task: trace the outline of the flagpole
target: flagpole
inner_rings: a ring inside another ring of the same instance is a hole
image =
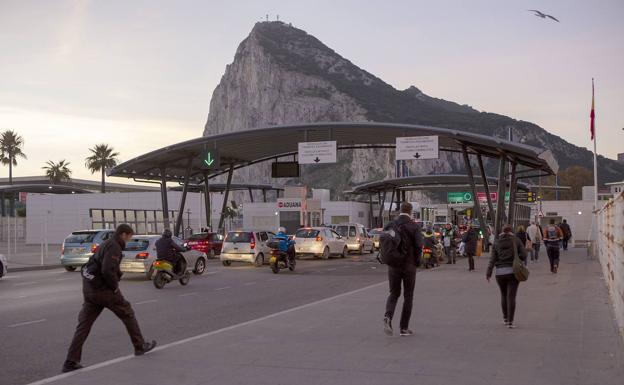
[[[594,211],[598,211],[598,176],[597,169],[598,171],[597,162],[597,153],[596,148],[597,136],[595,130],[595,115],[594,109],[595,104],[594,93],[594,80],[592,77],[592,112],[594,116],[592,116],[592,122],[593,122],[592,126],[594,130],[592,134],[593,138],[593,149],[594,171],[594,185],[595,189],[594,206]]]

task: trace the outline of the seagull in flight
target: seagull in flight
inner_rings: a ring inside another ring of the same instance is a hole
[[[536,16],[544,19],[549,18],[557,22],[559,22],[559,20],[553,16],[548,14],[545,14],[538,10],[527,10],[530,12],[534,12],[535,17]]]

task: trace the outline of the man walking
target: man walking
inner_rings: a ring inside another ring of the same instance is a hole
[[[542,234],[539,228],[533,220],[530,225],[527,229],[527,233],[532,244],[532,249],[528,250],[531,255],[530,260],[537,263],[539,256],[540,245],[542,241]]]
[[[556,274],[558,270],[560,251],[560,243],[563,237],[561,229],[555,225],[555,220],[551,219],[549,224],[544,230],[543,237],[547,252],[550,263],[551,273]]]
[[[456,254],[454,249],[453,251],[453,244],[455,235],[455,231],[450,223],[447,223],[442,233],[443,237],[443,243],[445,254],[447,258],[447,264],[455,264]]]
[[[129,302],[125,300],[119,289],[119,281],[122,275],[119,268],[125,243],[130,240],[133,235],[133,230],[127,223],[118,226],[113,236],[108,240],[101,244],[96,252],[82,268],[84,303],[78,317],[78,324],[65,361],[62,371],[69,372],[82,368],[81,362],[82,347],[88,336],[94,322],[105,308],[111,310],[124,324],[134,347],[135,355],[142,355],[153,349],[156,345],[156,341],[145,342],[131,306]]]
[[[571,229],[565,218],[559,226],[561,230],[563,235],[562,241],[563,251],[567,251],[568,246],[568,242],[571,238],[572,236]]]
[[[400,236],[400,243],[398,249],[401,256],[399,263],[388,265],[388,275],[390,291],[386,304],[386,310],[384,320],[384,332],[388,335],[393,336],[392,321],[397,303],[401,293],[401,287],[403,284],[404,292],[404,299],[400,322],[400,336],[410,336],[414,334],[409,328],[409,322],[411,315],[412,308],[417,266],[422,252],[423,242],[423,238],[420,227],[411,218],[413,207],[409,202],[402,202],[400,208],[400,216],[383,229],[387,231],[392,229],[396,229]]]
[[[463,237],[462,241],[464,242],[465,246],[464,251],[468,258],[469,262],[469,271],[474,271],[475,269],[474,257],[476,254],[477,243],[478,239],[477,238],[477,234],[474,228],[474,225],[470,225],[467,230]]]

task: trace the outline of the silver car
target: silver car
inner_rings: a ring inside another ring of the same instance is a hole
[[[72,271],[86,263],[95,252],[100,244],[107,240],[114,234],[114,230],[101,229],[99,230],[89,230],[75,231],[66,237],[62,245],[60,261],[67,271]]]
[[[0,254],[0,278],[5,275],[6,275],[8,271],[7,266],[7,262],[6,257],[2,254]]]
[[[349,251],[355,251],[360,254],[373,252],[375,247],[373,241],[368,234],[364,226],[356,223],[345,223],[337,225],[335,231],[342,236],[346,243]]]
[[[252,263],[257,267],[261,267],[264,263],[268,263],[270,255],[270,249],[267,245],[268,241],[276,235],[272,232],[268,231],[246,230],[229,231],[224,240],[220,256],[220,260],[224,266],[230,266],[232,261]]]
[[[315,257],[319,257],[323,259],[328,259],[331,255],[338,256],[342,258],[346,257],[348,250],[347,246],[343,238],[337,233],[331,229],[326,227],[306,227],[298,230],[294,236],[296,256],[306,256],[310,255]]]
[[[123,252],[123,258],[120,264],[120,270],[124,273],[138,273],[145,274],[147,279],[151,279],[153,272],[153,263],[157,258],[155,242],[162,237],[159,235],[134,235],[132,239],[128,241]],[[199,275],[204,273],[206,266],[206,262],[207,258],[206,254],[197,250],[191,249],[182,253],[187,262],[189,268],[193,269],[193,273]],[[185,247],[183,241],[175,236],[171,238],[180,246]]]

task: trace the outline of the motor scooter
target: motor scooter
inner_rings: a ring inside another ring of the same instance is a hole
[[[162,289],[166,284],[178,279],[180,284],[184,286],[188,284],[191,276],[191,272],[188,268],[187,262],[183,255],[179,252],[178,257],[180,258],[179,265],[180,265],[179,272],[176,272],[173,263],[165,259],[158,259],[153,262],[153,269],[155,273],[154,275],[153,282],[154,286],[158,289]]]
[[[288,252],[284,252],[279,249],[279,241],[272,241],[267,244],[271,249],[270,254],[270,260],[269,264],[273,273],[278,274],[281,269],[285,269],[287,268],[291,271],[295,271],[296,262],[294,246],[294,243],[290,246]]]

